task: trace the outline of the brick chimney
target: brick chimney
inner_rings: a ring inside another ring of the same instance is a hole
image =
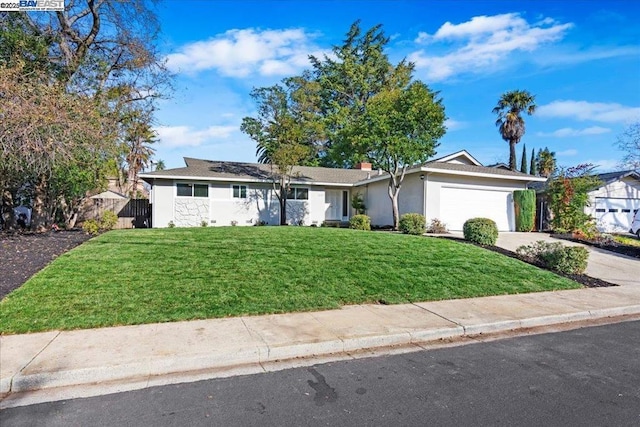
[[[355,165],[355,169],[357,169],[365,171],[371,171],[372,169],[372,164],[367,162],[360,162]]]

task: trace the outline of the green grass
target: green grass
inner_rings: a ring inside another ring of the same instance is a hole
[[[640,239],[639,239],[635,237],[619,235],[613,235],[613,238],[617,243],[629,246],[635,246],[640,247]]]
[[[230,227],[224,228],[161,229],[112,231],[91,240],[58,258],[54,262],[0,302],[0,333],[18,333],[60,329],[72,329],[270,313],[329,309],[348,304],[381,302],[398,303],[575,288],[581,287],[577,283],[511,258],[467,244],[442,239],[341,229],[300,227]]]

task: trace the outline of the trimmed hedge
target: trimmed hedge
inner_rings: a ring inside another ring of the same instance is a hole
[[[349,221],[351,229],[355,229],[359,230],[370,231],[371,229],[371,221],[369,216],[362,214],[354,215]]]
[[[521,232],[529,232],[534,229],[536,206],[536,195],[535,190],[515,190],[513,193],[515,212],[516,231]]]
[[[498,234],[497,224],[493,220],[486,218],[473,218],[466,221],[463,226],[463,232],[465,240],[482,245],[489,245],[494,246],[497,240]]]
[[[421,235],[426,232],[426,220],[424,216],[420,214],[414,213],[407,213],[400,217],[399,225],[399,229],[403,234]]]
[[[522,258],[541,263],[547,268],[567,274],[581,274],[587,269],[587,262],[589,254],[587,249],[583,247],[569,246],[565,246],[558,242],[552,242],[538,241],[531,245],[521,246],[515,252]]]

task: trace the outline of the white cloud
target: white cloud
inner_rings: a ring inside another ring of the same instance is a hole
[[[169,147],[192,147],[199,146],[208,141],[215,139],[224,139],[229,137],[233,131],[239,130],[237,126],[212,126],[202,130],[194,130],[187,126],[158,126],[155,129],[159,137],[159,142],[162,146]]]
[[[188,73],[192,74],[202,70],[214,69],[227,76],[242,77],[257,73],[264,75],[288,75],[309,64],[308,54],[323,52],[310,42],[313,36],[302,29],[270,30],[261,30],[249,28],[229,30],[206,41],[199,41],[185,45],[178,52],[167,55],[167,66],[171,71]]]
[[[584,101],[560,100],[538,107],[536,115],[541,117],[560,118],[570,118],[582,121],[591,121],[609,123],[626,123],[640,119],[640,107],[632,107],[626,106],[616,103],[597,103]]]
[[[613,171],[617,170],[619,168],[620,162],[619,160],[605,159],[599,160],[588,160],[582,163],[590,163],[597,167],[598,172]]]
[[[611,132],[611,129],[597,126],[580,129],[574,129],[570,127],[558,129],[558,130],[548,133],[542,132],[538,132],[537,136],[562,138],[567,137],[572,137],[593,135],[597,135]]]
[[[448,131],[454,131],[466,127],[467,123],[462,121],[458,121],[453,119],[448,118],[444,123],[447,128]]]
[[[418,70],[422,69],[430,80],[443,80],[453,75],[468,72],[476,73],[494,69],[502,63],[507,56],[518,51],[534,51],[543,45],[562,39],[569,28],[574,25],[570,23],[562,24],[548,18],[530,24],[517,13],[490,16],[479,16],[460,24],[454,24],[447,22],[438,29],[434,35],[420,33],[415,41],[419,43],[451,41],[461,43],[456,46],[452,52],[441,56],[428,55],[423,49],[409,55],[409,60],[415,63]]]
[[[575,149],[568,149],[566,150],[555,153],[559,157],[567,157],[574,156],[578,154],[578,151]]]

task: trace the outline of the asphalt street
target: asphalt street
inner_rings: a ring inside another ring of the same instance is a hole
[[[14,408],[0,412],[1,426],[265,426],[301,425],[462,426],[473,425],[502,426],[569,426],[640,425],[640,320],[557,333],[527,336],[426,351],[324,364],[269,373],[153,388],[123,393]]]

